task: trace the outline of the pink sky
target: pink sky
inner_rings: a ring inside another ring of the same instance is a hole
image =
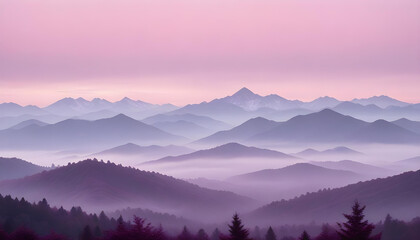
[[[0,0],[0,101],[45,105],[65,96],[91,98],[100,97],[115,101],[125,96],[156,103],[171,102],[175,104],[198,102],[230,94],[244,86],[261,94],[276,93],[287,98],[309,100],[326,95],[345,100],[354,98],[385,94],[408,102],[420,102],[420,0],[199,0],[12,0]]]

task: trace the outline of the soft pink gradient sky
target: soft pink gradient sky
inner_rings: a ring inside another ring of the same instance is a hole
[[[13,101],[23,104],[46,104],[66,96],[91,98],[98,97],[117,100],[125,96],[157,103],[171,102],[175,104],[198,102],[230,94],[244,86],[261,94],[276,93],[287,98],[307,100],[326,95],[333,96],[343,100],[384,94],[410,102],[420,102],[420,0],[199,0],[0,0],[0,102]]]

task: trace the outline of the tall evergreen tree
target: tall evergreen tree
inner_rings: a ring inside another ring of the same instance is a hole
[[[265,236],[265,240],[275,240],[277,239],[275,234],[271,226],[270,226],[268,230],[267,231],[266,235]]]
[[[229,233],[230,233],[229,237],[223,239],[230,240],[250,240],[249,235],[249,231],[246,229],[244,227],[241,220],[238,215],[239,214],[234,214],[231,224],[230,226],[229,224]]]
[[[367,222],[367,220],[363,221],[364,217],[364,211],[366,206],[361,207],[357,200],[352,207],[352,214],[343,214],[348,221],[344,223],[338,223],[339,229],[338,233],[341,239],[342,240],[372,240],[378,237],[371,237],[372,230],[374,229],[374,225]]]
[[[310,240],[311,239],[309,235],[306,231],[303,231],[302,235],[299,237],[299,240]]]

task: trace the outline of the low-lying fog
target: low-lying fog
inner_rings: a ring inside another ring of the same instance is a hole
[[[420,150],[419,146],[409,145],[364,144],[345,145],[349,149],[359,153],[337,152],[323,153],[323,151],[344,145],[321,144],[315,145],[263,145],[257,147],[279,151],[297,158],[284,158],[280,159],[272,158],[215,158],[193,159],[183,161],[152,163],[159,158],[142,155],[113,154],[96,156],[97,150],[85,151],[1,151],[0,155],[6,157],[17,157],[41,166],[66,165],[70,162],[77,162],[84,159],[94,157],[126,166],[134,167],[142,170],[153,171],[178,178],[183,179],[206,188],[231,191],[241,195],[250,197],[264,203],[282,199],[288,199],[307,192],[317,191],[318,189],[339,187],[365,180],[393,175],[408,170],[417,170],[420,166],[413,164],[408,164],[398,161],[420,156]],[[281,169],[297,163],[309,163],[313,165],[330,169],[327,180],[322,178],[323,173],[303,165],[299,168],[296,166],[285,171],[274,173],[266,172],[256,173],[257,177],[249,175],[234,177],[238,175],[252,173],[268,169]],[[340,163],[332,164],[328,162],[339,162],[343,160],[350,160],[371,166],[358,166],[353,163],[349,164]],[[317,154],[310,151],[304,152],[309,149],[317,150]],[[379,167],[376,169],[369,170],[364,167]]]

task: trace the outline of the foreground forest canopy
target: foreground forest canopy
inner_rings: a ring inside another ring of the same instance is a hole
[[[201,228],[195,233],[190,231],[187,225],[177,233],[168,233],[160,226],[153,226],[139,216],[134,216],[132,221],[126,221],[121,217],[116,219],[110,218],[102,211],[99,215],[86,213],[79,207],[74,207],[69,211],[62,208],[52,208],[45,199],[37,203],[30,203],[24,199],[13,199],[10,195],[4,196],[0,195],[0,240],[60,240],[69,239],[92,240],[115,240],[119,239],[136,240],[239,240],[307,240],[311,239],[318,240],[392,240],[396,239],[415,240],[420,239],[420,218],[416,218],[409,222],[400,221],[388,215],[385,220],[375,224],[369,223],[365,218],[364,214],[365,206],[361,206],[357,201],[353,205],[351,214],[344,214],[343,223],[339,223],[335,226],[327,224],[321,225],[288,225],[278,226],[274,223],[270,226],[261,227],[257,226],[252,230],[248,229],[236,213],[228,226],[227,231],[223,232],[217,228],[207,231]]]

